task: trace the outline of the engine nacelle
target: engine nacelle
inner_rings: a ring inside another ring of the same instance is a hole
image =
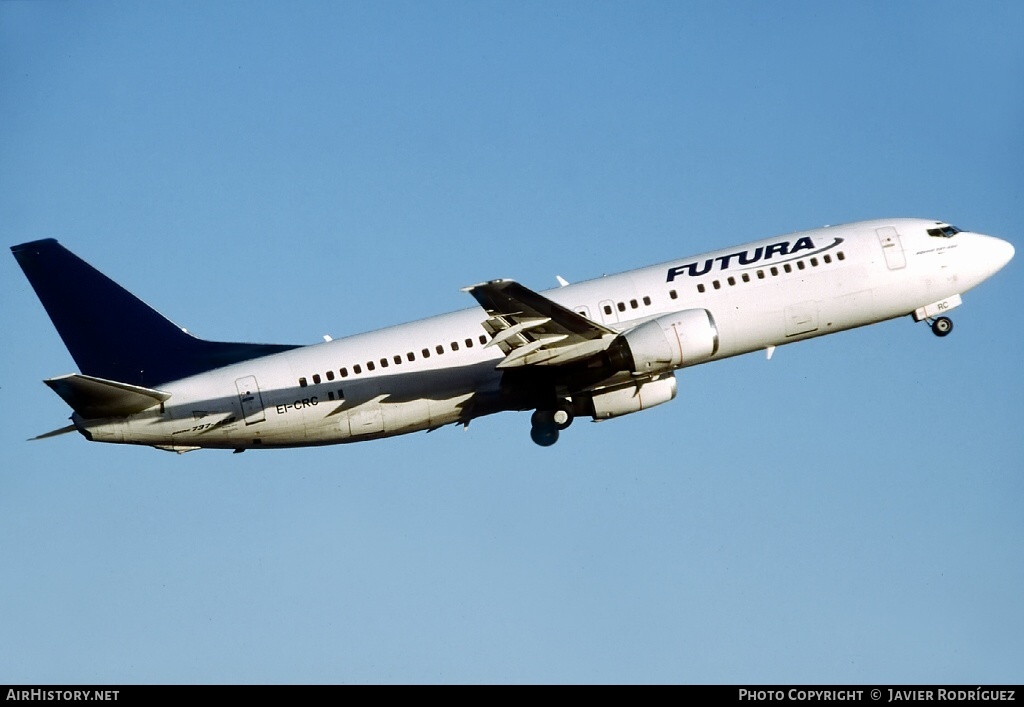
[[[625,332],[619,336],[609,349],[612,362],[623,370],[644,374],[663,372],[705,361],[717,353],[719,344],[718,331],[711,313],[705,309],[689,309],[660,316]]]
[[[597,393],[591,397],[589,414],[596,420],[603,420],[640,411],[673,400],[677,393],[677,383],[674,375],[670,373],[657,378],[610,391]]]

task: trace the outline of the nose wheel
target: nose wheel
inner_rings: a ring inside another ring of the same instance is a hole
[[[953,329],[953,323],[948,317],[939,317],[931,322],[931,329],[934,334],[939,337],[944,337],[950,334]]]

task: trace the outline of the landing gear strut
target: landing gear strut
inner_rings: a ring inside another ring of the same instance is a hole
[[[931,322],[931,326],[932,332],[937,336],[944,337],[951,333],[953,329],[953,323],[948,317],[940,317]]]
[[[537,444],[545,447],[553,445],[558,439],[560,431],[566,429],[573,422],[573,413],[571,404],[566,401],[562,401],[553,409],[536,409],[531,418],[531,439]]]

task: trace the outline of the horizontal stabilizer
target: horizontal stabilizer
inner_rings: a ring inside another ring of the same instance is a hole
[[[108,417],[123,417],[137,413],[160,404],[171,397],[169,393],[80,374],[71,374],[43,381],[53,390],[77,413],[82,417],[88,419]]]
[[[76,431],[76,427],[74,425],[70,425],[52,431],[41,434],[28,440],[29,441],[35,441],[54,437]]]

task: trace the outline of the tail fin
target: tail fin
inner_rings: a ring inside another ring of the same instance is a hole
[[[231,364],[296,348],[292,345],[253,344],[205,341],[192,336],[52,239],[45,239],[15,246],[10,248],[83,375],[140,386],[151,387]]]

